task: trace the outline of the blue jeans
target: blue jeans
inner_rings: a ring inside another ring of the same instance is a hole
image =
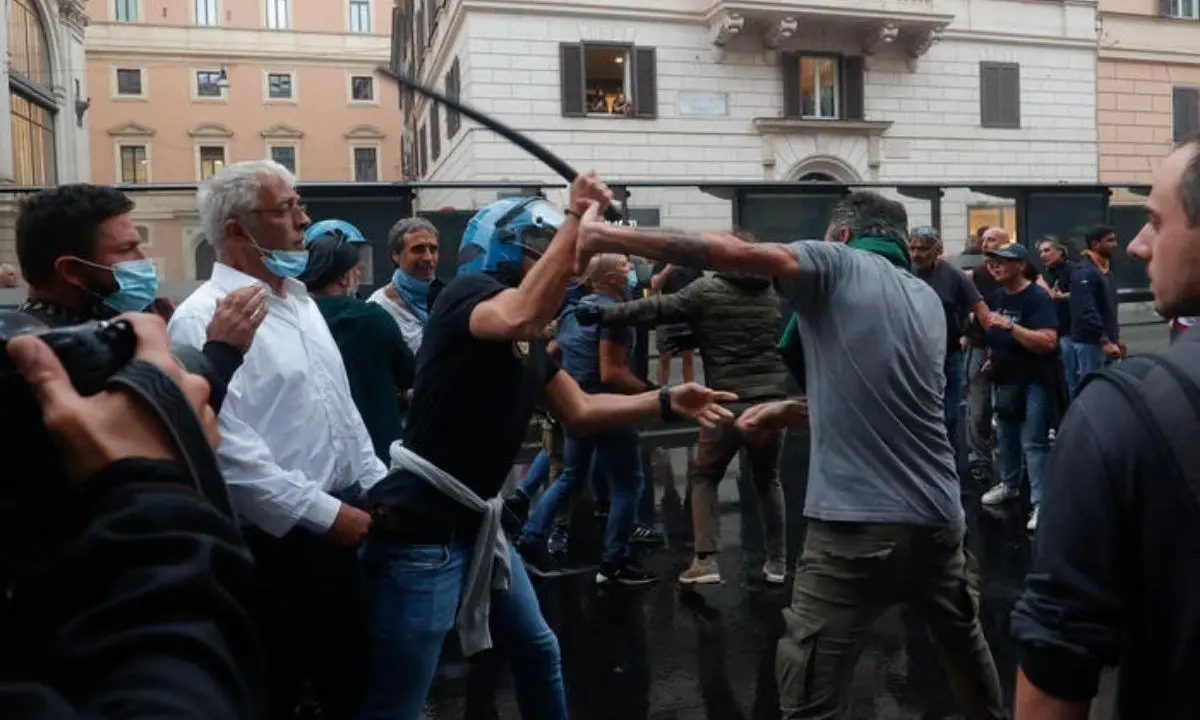
[[[364,552],[370,601],[371,643],[366,692],[356,720],[419,720],[430,688],[446,635],[453,631],[472,550],[471,540],[448,545],[401,545],[389,541],[385,535],[370,535]],[[568,718],[558,640],[542,616],[538,601],[518,553],[511,553],[512,581],[509,590],[492,590],[490,625],[495,645],[511,663],[517,703],[523,720],[564,720]]]
[[[532,542],[538,542],[545,538],[557,513],[581,487],[586,478],[602,467],[609,478],[610,506],[603,561],[611,564],[621,562],[628,557],[629,543],[644,482],[640,459],[639,436],[635,430],[623,429],[582,437],[567,437],[564,448],[564,462],[563,473],[545,493],[534,509],[523,529],[523,537]]]
[[[1075,343],[1068,337],[1059,337],[1059,344],[1060,352],[1064,370],[1064,375],[1069,397],[1073,399],[1076,387],[1080,378],[1078,359]]]
[[[545,450],[541,450],[531,463],[524,477],[518,485],[518,489],[528,497],[532,498],[545,486],[549,483],[550,459]],[[599,461],[597,456],[593,456],[589,472],[595,486],[596,493],[599,498],[603,493],[600,480],[603,468],[599,467]]]
[[[1042,385],[1036,383],[1026,386],[1025,403],[1025,416],[1020,422],[998,418],[997,425],[997,438],[1000,478],[1004,485],[1013,489],[1020,489],[1023,468],[1029,475],[1031,501],[1034,506],[1039,505],[1042,494],[1042,487],[1050,452],[1047,398],[1046,390]]]
[[[947,355],[944,365],[944,370],[946,381],[944,396],[944,404],[945,422],[950,442],[956,453],[959,446],[957,431],[957,422],[964,399],[965,384],[964,367],[964,357],[962,352],[957,351]]]
[[[1074,343],[1074,350],[1077,372],[1077,382],[1089,373],[1101,370],[1107,363],[1107,357],[1100,345]]]

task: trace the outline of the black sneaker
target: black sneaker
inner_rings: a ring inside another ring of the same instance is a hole
[[[545,541],[523,539],[516,542],[516,547],[529,575],[539,579],[547,579],[565,577],[589,572],[596,566],[574,567],[569,567],[552,556],[547,549]]]
[[[631,542],[636,544],[657,545],[663,544],[665,540],[663,533],[651,526],[640,523],[638,523],[634,528],[631,534]]]
[[[644,587],[658,583],[658,577],[650,573],[635,562],[629,561],[616,566],[605,563],[601,564],[596,576],[596,584],[605,585],[618,584],[629,587]]]

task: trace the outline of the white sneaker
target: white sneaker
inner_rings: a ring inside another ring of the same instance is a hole
[[[1028,531],[1036,531],[1039,519],[1039,507],[1035,505],[1026,526]]]
[[[1015,498],[1019,497],[1019,489],[1010,488],[1002,483],[998,483],[982,495],[981,503],[985,505],[998,505]]]

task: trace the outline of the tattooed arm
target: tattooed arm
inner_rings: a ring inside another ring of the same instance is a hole
[[[637,228],[613,226],[602,222],[593,209],[584,215],[577,242],[577,266],[598,253],[618,253],[700,268],[775,277],[792,277],[799,273],[799,259],[791,247],[781,244],[748,242],[728,232],[714,231],[690,231],[661,228]]]

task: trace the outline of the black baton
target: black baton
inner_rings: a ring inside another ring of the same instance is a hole
[[[398,73],[385,66],[378,66],[377,71],[404,86],[471,119],[505,138],[544,163],[570,183],[580,174],[561,158],[529,137],[484,113],[423,85],[406,75]],[[610,204],[605,211],[605,220],[618,222],[624,219],[621,213]]]

